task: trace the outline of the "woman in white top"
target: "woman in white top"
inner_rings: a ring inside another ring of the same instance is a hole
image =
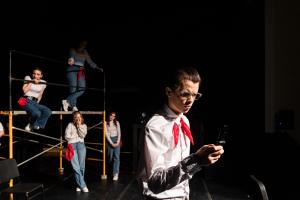
[[[30,118],[30,123],[24,128],[28,131],[31,131],[32,127],[35,130],[44,129],[47,122],[52,112],[49,108],[44,105],[41,105],[39,102],[41,101],[44,91],[46,87],[46,81],[42,80],[43,74],[41,69],[37,68],[35,68],[32,73],[32,77],[28,76],[25,77],[23,86],[23,90],[24,94],[22,98],[21,97],[22,101],[18,101],[21,108],[25,110],[29,116]]]
[[[0,121],[0,136],[1,138],[4,134],[4,129],[2,123]]]
[[[109,164],[110,162],[113,166],[113,180],[116,181],[118,180],[119,171],[120,163],[120,148],[121,136],[121,132],[120,123],[117,121],[115,112],[111,112],[108,119],[106,129],[106,138],[108,142],[108,154]]]
[[[2,123],[0,121],[0,147],[1,145],[1,138],[4,134],[4,129]]]
[[[86,147],[84,143],[84,139],[87,134],[87,126],[84,122],[83,116],[82,115],[79,111],[75,111],[74,113],[73,111],[73,121],[68,124],[65,131],[65,138],[69,144],[73,145],[72,146],[74,151],[74,155],[71,160],[71,163],[75,173],[75,179],[77,184],[76,191],[78,192],[82,191],[83,192],[89,192],[86,183],[84,179],[85,169],[86,151]]]

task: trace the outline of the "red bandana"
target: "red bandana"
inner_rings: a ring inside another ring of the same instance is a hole
[[[193,138],[189,127],[188,126],[181,117],[180,121],[181,125],[181,129],[184,134],[188,137],[192,144],[194,144]],[[175,148],[178,142],[179,134],[179,128],[178,124],[174,123],[173,128],[173,134],[175,146]]]

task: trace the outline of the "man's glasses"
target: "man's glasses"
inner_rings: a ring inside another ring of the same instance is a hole
[[[195,100],[197,100],[201,98],[202,97],[202,93],[192,93],[185,91],[180,91],[179,94],[179,96],[185,99],[187,99],[191,97]]]

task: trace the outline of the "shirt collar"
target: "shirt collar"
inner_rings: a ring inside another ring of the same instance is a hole
[[[179,115],[175,113],[175,112],[171,110],[169,106],[166,104],[165,104],[163,108],[165,117],[170,119],[173,120],[175,120],[178,124],[180,120],[180,119],[183,115],[183,113],[179,114]]]

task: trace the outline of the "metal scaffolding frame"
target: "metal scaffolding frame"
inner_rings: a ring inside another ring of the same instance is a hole
[[[13,110],[12,105],[12,81],[22,81],[24,80],[12,77],[12,54],[15,53],[22,54],[22,55],[34,57],[58,63],[62,63],[63,62],[52,59],[19,51],[14,50],[10,50],[9,55],[9,111],[0,111],[0,115],[5,115],[9,117],[8,128],[9,138],[8,142],[9,150],[9,158],[14,158],[13,150],[13,146],[14,142],[13,139],[14,137],[13,130],[28,132],[28,131],[13,126],[13,116],[18,115],[26,115],[26,111],[21,111]],[[107,179],[106,168],[106,135],[105,137],[106,129],[106,121],[105,123],[106,118],[105,114],[106,102],[106,97],[105,74],[103,70],[103,89],[91,88],[86,87],[86,90],[92,90],[99,91],[103,92],[103,111],[79,111],[85,115],[102,115],[102,135],[103,143],[102,147],[103,167],[101,179]],[[30,160],[49,151],[54,148],[59,146],[59,153],[60,163],[59,172],[63,172],[62,162],[63,156],[63,145],[64,141],[62,135],[63,129],[62,126],[60,130],[61,134],[61,138],[55,138],[47,136],[32,132],[29,133],[49,138],[54,140],[59,141],[59,143],[42,152],[30,159]],[[61,127],[62,125],[63,115],[69,115],[73,113],[70,111],[52,111],[52,115],[60,115]],[[57,86],[62,87],[76,87],[74,86],[70,86],[65,84],[55,83],[49,83],[48,81],[47,85]],[[10,186],[14,185],[11,179]],[[23,162],[18,164],[23,164],[28,161]]]

